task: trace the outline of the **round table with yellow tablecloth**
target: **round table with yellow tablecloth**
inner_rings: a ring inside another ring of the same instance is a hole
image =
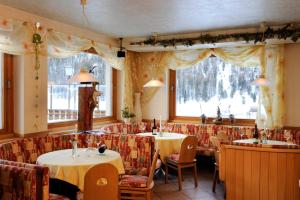
[[[77,151],[77,156],[72,158],[72,149],[68,149],[50,152],[39,156],[37,160],[37,164],[45,166],[49,168],[50,178],[54,178],[62,180],[70,183],[77,186],[82,192],[84,188],[84,177],[88,170],[95,165],[102,163],[109,163],[115,166],[120,174],[124,174],[125,172],[123,164],[121,157],[119,153],[111,150],[107,150],[102,154],[99,153],[97,149],[90,149],[88,150],[84,148],[78,148]]]
[[[144,136],[154,136],[155,138],[155,147],[156,149],[160,149],[160,157],[163,162],[165,162],[165,158],[169,155],[175,153],[179,153],[180,151],[181,145],[186,135],[182,134],[166,132],[164,132],[161,134],[157,133],[157,135],[152,135],[151,131],[146,133],[140,133],[137,135]]]

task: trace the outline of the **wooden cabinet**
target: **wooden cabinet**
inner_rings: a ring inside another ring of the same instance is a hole
[[[300,200],[300,189],[299,185],[300,175],[300,149],[284,149],[268,148],[252,147],[229,145],[222,145],[220,157],[220,179],[226,182],[226,199],[231,200]]]

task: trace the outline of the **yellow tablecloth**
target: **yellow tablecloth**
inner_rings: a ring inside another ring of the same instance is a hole
[[[89,168],[97,164],[104,163],[109,163],[115,166],[118,170],[119,174],[124,174],[125,172],[122,160],[119,153],[111,150],[106,150],[105,153],[100,155],[97,150],[98,149],[94,149],[87,151],[84,149],[77,149],[77,157],[75,158],[72,157],[72,149],[65,149],[67,150],[62,150],[50,152],[39,156],[36,163],[48,167],[50,172],[50,177],[55,178],[66,181],[74,185],[78,186],[82,192],[84,188],[84,177],[87,172]]]
[[[137,135],[146,136],[154,136],[155,138],[155,147],[156,149],[160,149],[160,157],[163,162],[165,162],[165,158],[169,155],[173,153],[179,153],[180,151],[181,145],[186,135],[182,134],[165,132],[161,134],[163,135],[161,136],[160,137],[159,133],[156,135],[152,135],[152,133],[140,133]]]

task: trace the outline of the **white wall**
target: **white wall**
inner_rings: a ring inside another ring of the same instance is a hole
[[[168,104],[169,98],[168,92],[169,84],[169,76],[168,69],[165,74],[165,83],[164,87],[160,88],[150,101],[149,103],[143,106],[142,107],[142,113],[143,119],[151,119],[156,118],[158,121],[161,117],[162,120],[168,120],[169,116],[169,106],[168,108],[169,102]],[[144,88],[145,91],[148,88]]]
[[[285,75],[284,80],[285,84],[284,91],[286,105],[286,109],[285,126],[287,126],[300,127],[300,44],[290,44],[285,46],[285,56],[284,69]]]

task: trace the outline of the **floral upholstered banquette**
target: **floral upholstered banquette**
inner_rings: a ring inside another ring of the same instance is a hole
[[[203,124],[181,123],[164,123],[165,131],[166,131],[184,134],[189,135],[193,135],[197,137],[197,144],[198,142],[197,152],[202,155],[213,156],[214,148],[210,140],[210,136],[215,136],[222,131],[226,136],[227,135],[229,140],[234,140],[241,139],[241,133],[244,133],[243,139],[251,138],[254,131],[254,126],[235,126],[225,125]],[[135,134],[143,132],[142,127],[146,127],[145,132],[150,132],[152,126],[151,122],[143,122],[139,123],[115,123],[104,126],[102,129],[102,132],[131,134]],[[282,141],[286,140],[283,129],[275,129],[267,131],[270,132],[270,139],[275,140]],[[300,145],[300,131],[296,130],[290,130],[290,135],[291,133],[293,143]],[[159,123],[157,126],[159,127]]]
[[[45,153],[58,150],[71,148],[70,140],[76,136],[73,133],[68,135],[52,136],[48,136],[29,138],[18,139],[10,142],[4,143],[0,145],[0,166],[13,166],[21,170],[26,169],[24,172],[28,173],[29,169],[33,170],[33,176],[41,178],[30,179],[28,183],[34,182],[36,185],[36,190],[37,194],[33,195],[34,190],[31,196],[23,199],[35,200],[36,199],[49,199],[49,168],[36,165],[35,163],[38,156]],[[107,145],[108,149],[114,150],[119,152],[123,161],[126,174],[130,175],[134,174],[148,176],[151,166],[152,159],[154,152],[154,137],[144,137],[135,135],[113,134],[77,134],[79,148],[83,147],[87,147],[87,140],[91,141],[91,145],[95,147],[100,143],[103,143]],[[5,186],[0,184],[0,195],[4,196],[1,192]],[[10,191],[15,195],[23,191],[15,190],[17,191]],[[50,198],[51,199],[62,199],[58,195],[57,198]],[[28,175],[28,180],[31,176]],[[5,177],[9,175],[6,173]]]

